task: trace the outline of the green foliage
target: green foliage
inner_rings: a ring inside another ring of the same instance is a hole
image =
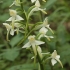
[[[2,54],[3,59],[10,60],[8,61],[13,61],[18,57],[19,53],[19,49],[17,48],[13,48],[5,50],[4,51]]]
[[[11,39],[10,44],[13,48],[15,45],[18,45],[16,44],[20,42],[19,41],[23,38],[22,34],[19,34],[17,35]]]
[[[43,7],[45,7],[47,10],[49,17],[48,15],[50,25],[51,27],[54,31],[54,39],[48,42],[47,41],[46,39],[46,47],[43,47],[45,52],[47,49],[51,52],[53,52],[54,49],[57,49],[58,53],[61,57],[61,60],[64,66],[64,68],[62,69],[59,64],[56,64],[53,68],[50,64],[49,62],[49,66],[47,63],[46,65],[47,69],[44,70],[48,70],[70,70],[70,49],[69,50],[70,46],[70,27],[68,28],[66,27],[69,21],[70,24],[69,18],[70,20],[70,11],[69,4],[70,2],[67,0],[63,0],[59,1],[55,0],[45,0],[47,1],[45,6],[44,4]],[[7,42],[5,38],[6,34],[6,30],[2,25],[1,23],[8,19],[9,15],[8,14],[9,12],[8,11],[10,4],[14,1],[10,0],[3,0],[3,4],[2,2],[0,6],[1,7],[0,14],[0,22],[1,26],[0,24],[1,29],[0,30],[2,29],[2,32],[0,32],[0,36],[1,34],[0,39],[1,39],[0,44],[0,70],[37,70],[38,67],[35,65],[31,63],[34,61],[30,60],[27,59],[31,59],[31,55],[27,54],[31,51],[28,50],[27,52],[25,49],[20,50],[22,49],[20,49],[21,47],[17,45],[22,39],[24,37],[23,34],[19,34],[13,37],[14,38],[10,37],[11,38],[10,42]],[[41,15],[41,17],[39,13],[36,13],[32,14],[36,16],[34,17],[31,14],[31,18],[33,18],[34,18],[33,20],[31,19],[30,20],[31,23],[35,23],[36,21],[41,20],[42,22],[42,18],[45,16],[48,16],[46,15]],[[27,10],[31,4],[30,5],[30,1],[26,0],[23,0],[25,6],[24,7],[25,11],[29,12],[31,10],[27,11]],[[67,63],[69,66],[65,66]],[[31,9],[34,7],[29,8]],[[50,35],[50,33],[47,34]],[[23,45],[24,44],[20,45],[23,46]],[[22,24],[24,23],[23,21]],[[68,30],[65,29],[67,28]],[[25,17],[24,19],[26,19]],[[39,17],[41,18],[38,18]],[[39,19],[36,19],[37,18]]]
[[[36,65],[32,64],[22,64],[24,65],[20,65],[14,66],[13,67],[6,69],[9,70],[18,70],[16,69],[21,70],[36,70],[37,68],[37,63]]]

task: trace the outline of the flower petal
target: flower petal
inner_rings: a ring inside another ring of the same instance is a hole
[[[25,44],[22,48],[29,48],[31,46],[30,42],[29,42]]]
[[[46,42],[40,41],[35,40],[35,44],[37,45],[44,44]]]
[[[43,27],[38,31],[42,34],[47,34],[45,33],[49,30],[47,28]]]
[[[44,9],[39,8],[39,10],[43,12],[45,14],[46,14],[48,13],[44,11]]]
[[[25,20],[23,18],[18,15],[16,15],[16,21]]]
[[[52,36],[43,35],[50,41],[50,38],[55,38]]]
[[[43,36],[46,37],[50,42],[50,40],[49,36],[45,35]]]
[[[38,7],[40,7],[40,3],[39,0],[36,0],[35,6]]]
[[[45,26],[54,34],[53,30],[49,27],[50,25]]]
[[[11,17],[15,17],[17,15],[17,11],[15,10],[9,9],[9,12]]]
[[[56,58],[57,54],[57,51],[55,49],[51,56],[51,58]]]
[[[57,62],[55,59],[51,59],[51,62],[54,67],[54,64],[58,63]]]
[[[56,59],[59,59],[60,57],[60,55],[58,55],[57,54]]]
[[[7,20],[5,21],[12,21],[12,17],[11,17]]]
[[[5,23],[3,23],[3,24],[9,32],[10,28],[11,30],[11,26],[9,24]]]

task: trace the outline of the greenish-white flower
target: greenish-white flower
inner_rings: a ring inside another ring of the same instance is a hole
[[[43,22],[43,23],[35,27],[37,28],[34,29],[39,29],[43,27],[47,28],[48,29],[54,34],[54,33],[50,27],[50,25],[48,23],[48,18],[46,17]]]
[[[42,9],[38,7],[34,7],[29,13],[28,15],[28,19],[35,11],[40,11],[44,13],[44,14],[48,14],[44,11],[46,9]]]
[[[43,27],[39,30],[40,35],[39,38],[40,39],[42,37],[46,37],[50,42],[50,38],[53,38],[53,36],[47,36],[46,34],[48,30],[47,28]]]
[[[3,24],[6,28],[8,32],[11,28],[11,26],[9,24],[5,23],[3,23]]]
[[[52,59],[51,60],[52,65],[55,66],[53,65],[57,63],[57,61],[58,61],[62,67],[63,69],[63,66],[59,58],[60,58],[60,55],[57,55],[57,51],[55,49],[51,56]]]
[[[20,24],[18,23],[14,23],[15,30],[12,26],[13,25],[11,25],[7,23],[3,23],[3,24],[6,28],[7,29],[7,33],[11,33],[9,34],[13,36],[15,31],[19,31]]]
[[[14,0],[12,4],[11,3],[10,7],[14,5],[16,6],[20,6],[20,0]]]
[[[33,0],[33,4],[35,1],[35,6],[30,12],[28,15],[28,19],[33,13],[33,12],[37,11],[41,11],[45,14],[47,14],[44,10],[46,9],[42,9],[40,8],[40,4],[39,0]]]
[[[7,41],[9,41],[8,37],[9,39],[9,32],[10,34],[10,35],[14,35],[14,29],[13,31],[12,26],[7,23],[3,23],[3,24],[6,28],[7,29],[7,33],[6,37]]]
[[[16,21],[25,20],[23,18],[18,15],[17,16],[17,11],[15,10],[9,9],[9,12],[11,17],[7,20],[5,21],[12,21],[12,22]]]
[[[43,26],[47,28],[53,33],[52,29],[48,26],[50,26],[48,23],[48,18],[46,17],[43,22],[42,26]]]
[[[8,33],[10,30],[10,34],[13,35],[13,33],[12,26],[7,23],[3,23],[3,24],[6,28]]]
[[[37,53],[36,46],[40,45],[45,43],[46,42],[39,41],[35,39],[35,35],[32,35],[28,37],[29,42],[25,44],[22,48],[28,48],[32,46],[35,56]]]

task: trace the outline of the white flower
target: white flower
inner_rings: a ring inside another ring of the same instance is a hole
[[[16,21],[25,20],[23,18],[18,15],[17,14],[16,10],[9,9],[9,12],[11,17],[7,20],[5,21],[12,21],[12,22]]]
[[[20,0],[15,0],[10,6],[10,7],[14,5],[19,6],[20,6]]]
[[[28,15],[28,19],[35,11],[41,11],[45,14],[47,14],[44,10],[46,9],[42,9],[38,7],[34,7],[29,13]]]
[[[7,33],[10,32],[10,35],[14,35],[14,30],[11,25],[7,24],[8,23],[3,23],[3,26],[4,24],[7,30]]]
[[[28,19],[33,13],[33,12],[37,11],[41,11],[45,14],[48,14],[44,11],[45,10],[40,8],[40,4],[39,0],[32,0],[32,4],[33,3],[35,2],[35,6],[30,12],[28,15]]]
[[[59,61],[60,55],[57,55],[57,51],[55,49],[51,56],[52,59],[51,60],[52,65],[55,66],[53,65],[57,63],[57,61],[58,61],[62,67],[63,69],[63,66],[60,60]]]
[[[11,28],[11,26],[9,24],[5,23],[3,23],[3,24],[6,28],[8,32]]]
[[[6,27],[7,31],[7,37],[6,35],[7,41],[9,41],[8,37],[10,36],[8,36],[10,32],[11,35],[14,35],[14,29],[13,31],[12,26],[6,23],[4,23],[2,24]]]
[[[49,30],[53,33],[52,29],[48,26],[50,26],[48,23],[48,19],[47,16],[43,22],[42,26],[47,27],[49,29],[51,29]]]
[[[44,27],[42,27],[39,31],[40,34],[39,39],[42,37],[46,37],[50,42],[50,38],[53,38],[53,36],[47,36],[46,34],[48,30],[49,29],[47,29]]]
[[[7,33],[11,32],[10,33],[10,35],[12,35],[13,36],[15,31],[17,31],[18,30],[20,26],[19,23],[14,23],[14,27],[16,27],[16,29],[15,29],[10,25],[7,23],[3,23],[3,24],[6,28],[7,29]]]
[[[30,36],[28,38],[29,42],[25,44],[22,48],[30,48],[28,47],[32,46],[35,56],[37,54],[36,50],[37,52],[36,47],[37,46],[43,44],[44,44],[44,42],[36,40],[35,39],[35,35]]]
[[[48,28],[54,35],[54,33],[50,27],[50,25],[48,23],[48,18],[46,17],[43,22],[43,24],[37,26],[35,29],[38,29],[43,27]]]

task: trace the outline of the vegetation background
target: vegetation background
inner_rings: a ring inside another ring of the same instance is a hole
[[[44,8],[46,8],[46,12],[49,14],[45,15],[44,16],[41,12],[41,16],[40,13],[36,13],[32,16],[30,17],[34,19],[30,21],[33,23],[37,22],[35,21],[41,21],[39,20],[44,21],[41,19],[44,19],[44,17],[48,17],[49,21],[48,19],[51,28],[53,29],[54,33],[54,39],[52,39],[49,43],[48,40],[46,44],[43,48],[44,51],[48,50],[47,49],[51,52],[53,52],[54,49],[56,49],[58,53],[61,57],[60,60],[62,61],[64,68],[61,68],[58,62],[54,67],[51,66],[50,61],[47,62],[45,66],[46,66],[46,69],[44,70],[70,70],[70,0],[45,0],[48,2],[44,3],[41,2],[42,8],[46,7]],[[37,70],[37,65],[35,65],[33,64],[33,60],[31,60],[32,54],[31,55],[29,50],[26,50],[21,48],[22,46],[23,45],[17,46],[17,44],[23,37],[23,35],[19,33],[17,36],[16,33],[14,37],[10,36],[10,42],[7,42],[6,39],[6,32],[7,32],[5,27],[4,27],[2,23],[4,23],[6,19],[7,20],[9,18],[9,14],[8,10],[10,5],[12,4],[13,0],[0,0],[0,70]],[[27,11],[27,10],[32,4],[31,5],[31,0],[23,0],[23,6],[26,11]],[[11,7],[14,8],[15,8],[15,6]],[[35,17],[33,16],[36,15]]]

